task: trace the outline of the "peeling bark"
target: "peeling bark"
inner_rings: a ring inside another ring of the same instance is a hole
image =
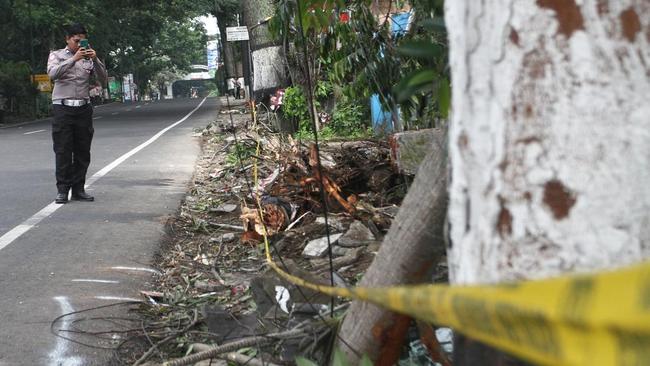
[[[496,283],[504,281],[548,277],[567,272],[585,272],[630,264],[650,256],[650,105],[650,38],[642,36],[650,30],[650,2],[638,0],[607,1],[603,0],[538,0],[534,2],[503,0],[498,3],[459,1],[447,1],[445,14],[449,32],[453,91],[453,111],[449,137],[452,172],[449,215],[452,246],[449,255],[451,281],[458,284]]]

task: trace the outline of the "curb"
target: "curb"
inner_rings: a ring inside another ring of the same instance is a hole
[[[15,124],[1,125],[0,124],[0,129],[6,129],[16,127],[20,127],[26,125],[32,124],[49,120],[50,120],[54,117],[49,117],[45,118],[36,120],[20,122]]]
[[[18,127],[35,123],[51,120],[53,117],[47,117],[42,119],[27,121],[21,122],[14,124],[10,124],[0,125],[0,129],[5,129],[9,128]],[[103,104],[97,106],[93,106],[93,108],[98,108],[106,106],[112,104],[119,103],[117,102],[113,102],[109,103]]]

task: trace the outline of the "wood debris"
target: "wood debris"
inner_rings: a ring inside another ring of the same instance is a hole
[[[319,167],[315,145],[308,146],[287,136],[270,133],[264,128],[251,128],[250,117],[246,111],[233,115],[234,129],[224,115],[203,131],[203,154],[197,165],[194,182],[178,216],[169,223],[170,242],[161,253],[158,265],[163,273],[154,292],[147,293],[154,313],[165,307],[164,314],[171,319],[174,312],[218,303],[222,309],[218,325],[235,329],[230,335],[201,331],[189,332],[183,337],[185,347],[192,343],[219,344],[253,334],[286,331],[296,314],[282,311],[275,299],[285,296],[271,293],[260,298],[258,284],[269,280],[262,243],[265,234],[269,239],[276,262],[283,265],[290,263],[302,273],[321,283],[328,283],[331,276],[337,284],[354,285],[371,262],[382,238],[390,226],[396,210],[407,188],[400,176],[385,168],[390,166],[388,145],[384,142],[372,141],[333,142],[320,145],[321,166]],[[306,244],[312,240],[347,232],[351,224],[357,222],[371,232],[357,242],[346,242],[347,247],[334,245],[333,269],[326,258],[307,258],[302,254]],[[283,345],[263,349],[270,353],[267,361],[285,365],[290,354],[283,354]],[[315,350],[320,338],[329,333],[317,333],[315,339],[302,337],[300,350],[307,357],[316,355],[303,350]],[[287,304],[317,309],[328,309],[330,305],[326,297],[316,306],[311,306],[310,298],[291,299]],[[196,324],[210,324],[211,313],[202,312]],[[289,283],[274,282],[269,291],[279,288],[295,288]],[[329,227],[321,220],[327,207]],[[171,357],[173,346],[161,351]],[[326,206],[322,204],[321,193],[326,195]],[[372,180],[383,180],[380,185]]]

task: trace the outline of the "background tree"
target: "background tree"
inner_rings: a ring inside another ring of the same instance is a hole
[[[225,79],[239,77],[241,68],[241,50],[234,47],[233,43],[227,41],[227,37],[226,28],[230,26],[236,26],[240,11],[240,2],[235,0],[216,0],[213,2],[207,1],[205,6],[217,20],[217,23],[220,34],[222,57],[224,62],[225,74]]]
[[[90,0],[82,2],[62,2],[50,0],[37,1],[23,0],[1,0],[0,5],[0,31],[4,35],[0,40],[0,62],[23,62],[30,65],[32,73],[44,73],[49,51],[64,46],[64,26],[72,22],[81,22],[88,28],[91,45],[98,50],[99,56],[107,65],[110,74],[117,76],[132,72],[142,91],[155,73],[165,70],[189,71],[191,63],[204,63],[205,29],[193,19],[209,11],[205,3],[194,1],[155,2],[151,1],[135,2],[120,0],[111,2],[109,6],[104,2],[97,0]]]

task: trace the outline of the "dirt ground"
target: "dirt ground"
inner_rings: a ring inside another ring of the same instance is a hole
[[[343,300],[333,299],[287,282],[270,269],[266,261],[264,234],[268,234],[269,246],[274,261],[287,272],[312,282],[326,285],[351,286],[357,283],[374,258],[408,188],[409,178],[395,173],[390,163],[388,145],[381,141],[329,141],[316,147],[308,141],[294,141],[288,136],[273,132],[273,119],[258,115],[254,124],[248,105],[239,103],[221,109],[214,122],[196,134],[202,139],[202,153],[197,162],[193,181],[177,215],[167,223],[167,237],[155,261],[161,273],[153,290],[141,292],[147,301],[133,310],[143,322],[140,330],[132,330],[119,347],[119,359],[126,364],[156,364],[186,356],[196,358],[180,364],[223,365],[227,362],[238,364],[294,365],[297,355],[323,365],[330,352],[335,328],[348,304]],[[218,345],[223,347],[220,353],[207,357],[200,352]]]

